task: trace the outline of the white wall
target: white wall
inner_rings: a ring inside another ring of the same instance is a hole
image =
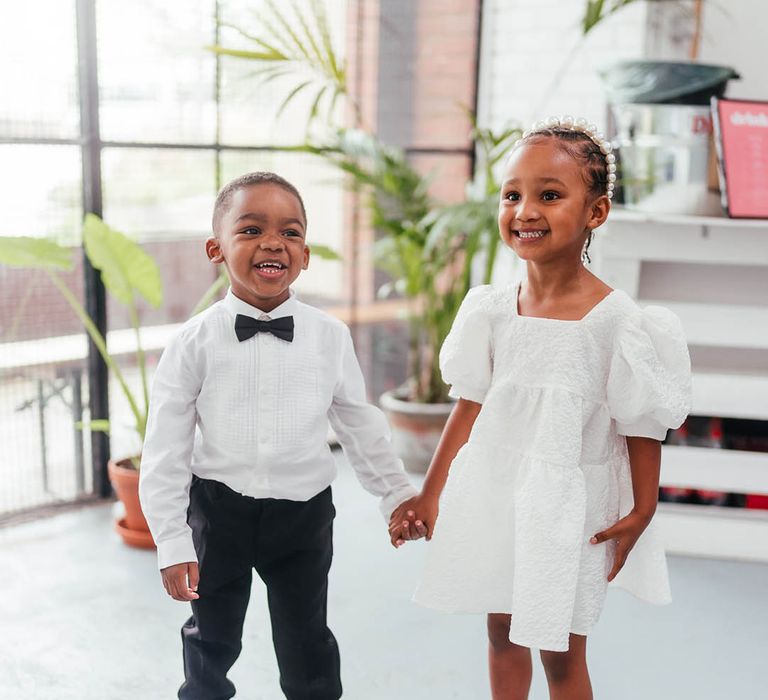
[[[646,3],[630,6],[597,27],[585,38],[581,37],[580,22],[585,4],[584,0],[485,0],[479,114],[481,124],[498,127],[510,122],[517,122],[526,127],[532,122],[552,114],[568,113],[585,117],[604,129],[606,115],[604,90],[597,72],[599,68],[621,59],[641,57],[645,52]]]
[[[768,100],[768,80],[765,69],[768,59],[765,37],[768,24],[768,2],[764,0],[706,0],[703,4],[703,29],[698,60],[702,63],[717,64],[733,67],[743,78],[729,83],[726,96],[736,98]],[[677,3],[661,3],[650,7],[646,48],[648,57],[666,60],[687,60],[692,26],[690,11]]]
[[[726,3],[721,0],[716,3],[705,3],[704,36],[699,60],[704,63],[714,63],[732,66],[741,74],[742,80],[729,82],[727,97],[746,99],[768,100],[768,75],[766,71],[768,64],[768,2],[764,0],[730,0]]]
[[[532,122],[552,114],[569,113],[585,117],[601,127],[605,126],[606,102],[598,70],[614,61],[642,57],[686,61],[692,24],[689,6],[677,3],[636,3],[625,8],[606,20],[584,39],[580,38],[579,24],[586,0],[485,0],[479,114],[481,124],[496,127],[515,121],[526,127]],[[703,34],[699,62],[733,66],[742,76],[742,80],[730,82],[727,97],[768,100],[768,43],[765,38],[768,25],[768,0],[705,0]]]

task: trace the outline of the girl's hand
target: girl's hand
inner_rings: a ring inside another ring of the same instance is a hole
[[[401,503],[393,512],[390,518],[389,525],[389,533],[392,545],[397,548],[403,544],[406,540],[417,539],[426,536],[426,528],[421,520],[417,518],[413,505],[415,496]],[[413,531],[410,529],[413,524]]]
[[[618,521],[612,526],[594,535],[589,542],[593,544],[599,544],[611,540],[616,540],[616,545],[613,566],[608,576],[608,582],[612,581],[623,567],[630,552],[639,538],[650,522],[651,518],[631,510],[628,515]]]
[[[405,501],[393,512],[389,526],[389,532],[392,545],[397,548],[409,540],[419,539],[423,537],[430,541],[438,512],[438,497],[434,496],[421,494]]]

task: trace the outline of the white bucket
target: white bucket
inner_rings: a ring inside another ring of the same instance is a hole
[[[616,132],[612,140],[614,147],[618,147],[619,167],[618,173],[626,207],[652,213],[723,216],[719,193],[710,189],[712,117],[708,106],[627,103],[611,105]]]

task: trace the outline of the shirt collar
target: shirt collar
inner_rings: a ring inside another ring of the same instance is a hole
[[[273,319],[293,315],[296,309],[297,301],[295,293],[292,289],[288,291],[290,295],[287,300],[269,312],[264,311],[244,301],[235,295],[230,286],[223,301],[224,305],[234,317],[239,313],[255,318],[258,318],[263,315],[267,315]]]

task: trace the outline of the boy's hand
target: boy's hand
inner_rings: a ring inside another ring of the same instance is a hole
[[[438,498],[426,495],[419,495],[405,501],[393,512],[389,526],[389,532],[392,545],[397,548],[409,540],[415,540],[424,537],[430,541],[438,512]]]
[[[590,544],[597,544],[616,539],[614,562],[608,577],[608,581],[612,581],[623,567],[630,552],[643,532],[651,519],[632,510],[628,515],[618,521],[612,526],[594,535],[590,540]]]
[[[186,562],[167,567],[161,570],[161,575],[163,584],[168,594],[175,600],[184,602],[194,600],[200,598],[196,591],[199,583],[199,568],[197,562]]]

